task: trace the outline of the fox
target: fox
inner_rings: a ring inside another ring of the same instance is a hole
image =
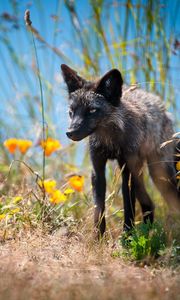
[[[124,210],[124,222],[123,227],[125,231],[131,230],[134,225],[135,215],[135,205],[137,199],[140,204],[144,222],[150,221],[153,224],[155,207],[153,202],[146,190],[144,182],[144,165],[146,164],[149,170],[150,177],[170,207],[180,210],[180,193],[177,188],[176,170],[174,161],[175,147],[174,141],[168,143],[174,134],[173,123],[170,113],[166,111],[165,106],[160,96],[153,94],[142,89],[137,86],[133,87],[124,84],[121,72],[117,69],[112,69],[100,78],[93,81],[89,81],[78,75],[76,71],[63,63],[61,66],[62,75],[67,87],[69,98],[69,107],[70,125],[66,133],[67,137],[74,141],[79,141],[89,136],[89,148],[92,165],[92,185],[94,202],[95,206],[94,213],[94,221],[95,229],[99,236],[103,236],[106,229],[105,208],[106,186],[106,178],[105,176],[106,164],[108,160],[117,160],[118,164],[122,171],[122,190]],[[165,146],[161,147],[164,142]]]

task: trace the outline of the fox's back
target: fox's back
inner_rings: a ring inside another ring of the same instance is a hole
[[[134,124],[138,123],[141,129],[144,133],[143,141],[141,141],[149,147],[146,147],[148,151],[159,148],[162,143],[168,140],[172,137],[173,131],[173,126],[171,116],[166,110],[163,100],[157,95],[150,93],[138,88],[132,89],[132,90],[125,86],[123,90],[123,95],[121,100],[125,106],[131,117],[131,119],[133,115],[133,120]]]
[[[90,139],[91,143],[97,146],[101,146],[111,153],[119,153],[123,148],[123,152],[129,154],[138,152],[145,160],[149,154],[160,150],[160,145],[172,137],[173,131],[172,121],[169,113],[167,113],[163,102],[159,96],[145,91],[138,88],[131,88],[125,85],[124,85],[121,99],[117,108],[109,108],[111,111],[108,118],[106,119],[106,123],[97,130]]]

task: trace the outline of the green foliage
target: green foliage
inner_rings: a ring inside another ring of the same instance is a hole
[[[174,240],[171,248],[170,264],[176,266],[180,264],[180,241],[178,241]]]
[[[129,256],[130,255],[132,259],[137,260],[141,260],[150,257],[156,258],[160,255],[160,251],[164,250],[166,245],[166,235],[161,223],[155,222],[153,225],[149,222],[145,224],[143,223],[139,224],[136,228],[135,226],[130,233],[125,233],[122,238],[121,241],[122,244],[126,250],[126,254]]]

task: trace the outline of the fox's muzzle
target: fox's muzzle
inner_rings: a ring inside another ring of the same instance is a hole
[[[91,130],[93,129],[88,127],[82,126],[84,127],[80,127],[76,128],[78,127],[73,128],[75,127],[70,127],[66,133],[67,137],[72,140],[75,141],[79,141],[92,134],[94,130]]]
[[[74,141],[79,141],[90,135],[95,129],[94,122],[88,120],[88,118],[82,117],[78,115],[73,118],[69,127],[66,133],[67,137]]]
[[[79,130],[69,129],[66,133],[67,137],[72,140],[75,141],[79,141],[86,137],[87,135],[83,132]]]

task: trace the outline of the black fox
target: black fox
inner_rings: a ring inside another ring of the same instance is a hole
[[[161,144],[171,138],[173,134],[173,128],[170,116],[166,111],[162,101],[158,96],[144,91],[138,88],[130,88],[123,84],[123,80],[120,72],[116,69],[111,70],[100,79],[94,82],[87,81],[78,75],[76,72],[66,65],[62,64],[61,67],[63,76],[68,88],[69,96],[69,113],[71,120],[70,126],[66,134],[71,139],[78,142],[89,135],[90,154],[93,168],[92,177],[93,194],[95,202],[95,212],[94,217],[95,225],[101,235],[105,232],[105,194],[106,190],[105,167],[108,159],[116,159],[121,168],[124,166],[122,173],[122,188],[124,203],[124,230],[131,229],[134,223],[135,207],[135,199],[137,198],[141,205],[144,221],[145,222],[149,219],[152,223],[154,218],[154,205],[146,191],[143,180],[143,169],[144,163],[147,163],[150,175],[158,188],[162,195],[172,207],[180,208],[180,195],[177,190],[176,173],[174,165],[174,152],[175,146],[173,142],[161,148]]]

